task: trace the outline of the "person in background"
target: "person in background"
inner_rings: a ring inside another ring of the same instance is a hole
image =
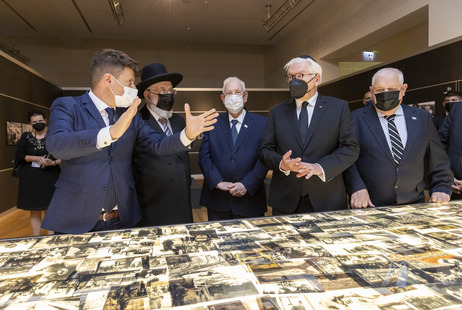
[[[452,172],[454,173],[454,183],[452,186],[452,199],[456,199],[458,200],[462,199],[462,103],[451,101],[451,107],[448,115],[438,131],[439,137],[448,154]]]
[[[55,100],[51,107],[49,131],[47,137],[49,151],[62,160],[61,166],[62,170],[46,215],[42,223],[43,227],[57,232],[78,234],[90,231],[98,231],[120,229],[133,227],[140,221],[142,216],[136,192],[132,169],[133,149],[139,146],[159,155],[168,155],[186,151],[195,138],[204,131],[212,130],[218,116],[214,109],[197,116],[191,115],[189,105],[185,103],[186,126],[184,130],[169,137],[165,137],[148,126],[137,112],[141,100],[137,97],[138,91],[135,86],[135,74],[139,70],[136,62],[123,52],[111,49],[103,49],[95,53],[90,64],[91,90],[80,97],[62,97]]]
[[[188,223],[193,222],[191,203],[191,173],[188,151],[166,156],[156,155],[142,147],[135,147],[133,162],[133,169],[139,201],[143,217],[138,226],[153,226]],[[141,118],[152,128],[166,137],[179,132],[185,127],[185,119],[177,113],[173,113],[174,97],[176,92],[174,88],[182,81],[183,77],[180,73],[168,73],[164,65],[160,63],[154,63],[143,67],[141,77],[141,82],[137,86],[139,97],[145,99],[146,105],[140,110]]]
[[[348,102],[335,98],[322,95],[317,90],[322,78],[322,68],[311,56],[303,55],[290,60],[285,66],[286,72],[286,78],[289,84],[291,98],[270,109],[259,152],[260,159],[265,166],[273,171],[268,201],[268,205],[273,208],[273,215],[339,210],[347,208],[346,192],[342,172],[356,161],[359,153],[359,145],[357,140]]]
[[[371,91],[369,91],[365,93],[363,97],[363,104],[366,106],[372,103],[373,102],[372,98],[372,94]]]
[[[17,144],[16,159],[21,165],[19,180],[19,185],[17,207],[19,209],[30,211],[30,225],[34,236],[40,236],[40,228],[42,221],[42,213],[46,212],[54,191],[54,184],[58,179],[60,171],[59,165],[61,160],[55,158],[47,152],[46,145],[47,120],[41,111],[35,110],[28,113],[28,119],[33,128],[33,132],[24,132]],[[48,231],[49,234],[53,234],[53,231]]]
[[[450,112],[452,105],[456,102],[462,102],[462,93],[455,91],[451,90],[444,93],[444,98],[442,104],[445,109],[445,113],[446,114],[442,115],[435,116],[433,120],[436,130],[439,130],[444,121],[446,117]]]
[[[446,202],[450,200],[453,175],[450,170],[448,158],[442,146],[432,122],[432,116],[424,110],[402,104],[407,87],[401,71],[394,68],[384,68],[374,74],[370,89],[373,95],[374,104],[366,106],[353,112],[353,117],[360,145],[360,153],[357,162],[345,171],[345,180],[348,193],[351,199],[350,206],[354,208],[360,208],[415,203],[425,202],[424,183],[425,166],[429,173],[431,202]]]
[[[221,113],[218,118],[215,130],[204,133],[199,153],[199,164],[204,177],[200,201],[200,205],[207,207],[208,221],[264,216],[267,207],[264,181],[268,169],[258,160],[258,150],[266,120],[263,116],[249,112],[244,107],[248,97],[245,87],[245,83],[237,77],[228,77],[224,82],[221,98],[228,113]]]

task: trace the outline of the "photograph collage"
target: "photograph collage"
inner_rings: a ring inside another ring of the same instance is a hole
[[[462,201],[446,203],[419,204],[318,213],[166,226],[94,233],[0,240],[0,309],[184,309],[203,310],[236,309],[240,310],[267,309],[301,310],[306,309],[379,309],[383,310],[426,309],[462,309]]]

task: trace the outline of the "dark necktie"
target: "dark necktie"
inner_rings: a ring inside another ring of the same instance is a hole
[[[236,125],[238,122],[238,120],[234,119],[230,122],[232,122],[231,133],[233,141],[233,145],[235,145],[238,135],[238,134],[237,130]]]
[[[115,114],[115,110],[114,109],[109,107],[110,108],[106,108],[105,111],[107,112],[109,121],[109,125],[113,125],[115,122],[114,118]]]
[[[159,118],[159,121],[162,125],[164,131],[166,135],[166,136],[170,136],[172,135],[172,131],[170,129],[168,125],[167,120],[166,118]]]
[[[306,101],[305,100],[302,104],[301,110],[299,116],[299,129],[300,131],[303,144],[307,143],[306,142],[307,135],[308,131],[308,114],[307,110],[308,102]]]
[[[399,163],[402,157],[404,148],[398,131],[396,126],[394,122],[395,114],[393,114],[389,116],[385,116],[385,120],[386,118],[388,122],[388,130],[392,148],[393,157],[396,164],[400,164]]]
[[[116,205],[117,204],[116,199],[115,187],[114,184],[112,172],[112,168],[110,167],[108,183],[105,187],[106,193],[105,201],[104,202],[103,209],[108,212],[111,212],[112,210]],[[106,112],[108,113],[109,125],[113,125],[115,122],[115,110],[112,108],[105,108]],[[111,151],[112,149],[112,144],[110,147]]]

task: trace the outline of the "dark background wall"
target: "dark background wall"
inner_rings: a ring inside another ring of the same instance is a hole
[[[29,111],[37,109],[48,115],[51,103],[54,99],[62,94],[62,90],[4,57],[0,57],[0,138],[0,179],[0,213],[16,205],[18,181],[18,179],[11,176],[12,161],[15,155],[16,146],[7,146],[6,122],[28,123],[27,114]]]
[[[369,90],[373,74],[383,67],[393,67],[402,71],[404,75],[404,82],[408,84],[408,89],[405,95],[404,103],[409,104],[415,104],[421,102],[432,101],[436,101],[436,115],[444,114],[444,109],[441,103],[443,99],[443,93],[449,86],[453,90],[461,91],[462,71],[462,40],[454,43],[428,51],[424,53],[369,70],[365,72],[324,85],[320,88],[320,92],[327,95],[341,98],[350,102],[351,109],[362,107],[362,99],[365,92]]]

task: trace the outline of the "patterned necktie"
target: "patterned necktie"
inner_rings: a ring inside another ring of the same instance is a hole
[[[172,135],[172,131],[170,129],[168,125],[167,119],[165,118],[159,118],[159,121],[162,125],[164,131],[166,135],[166,136],[170,136]]]
[[[307,143],[306,142],[307,135],[308,131],[308,114],[307,110],[308,102],[306,101],[305,100],[302,104],[301,110],[299,116],[299,128],[301,135],[303,144]]]
[[[388,122],[388,128],[392,149],[393,157],[396,164],[400,164],[399,163],[402,157],[404,148],[398,131],[394,121],[395,115],[396,114],[393,114],[389,116],[385,116],[385,120],[386,118]]]
[[[115,122],[114,117],[115,113],[114,109],[109,107],[110,108],[106,108],[105,111],[107,112],[109,121],[109,125],[113,125]]]
[[[232,122],[231,133],[233,141],[233,145],[235,145],[238,135],[238,134],[237,130],[236,125],[238,122],[238,120],[234,119],[230,122]]]

